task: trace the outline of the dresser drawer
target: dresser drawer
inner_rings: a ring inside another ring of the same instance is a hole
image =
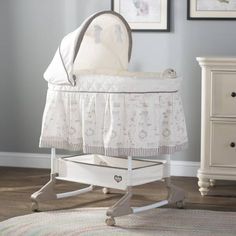
[[[211,141],[210,162],[210,166],[214,167],[236,167],[236,120],[235,122],[231,121],[213,121],[211,124]]]
[[[211,104],[211,116],[220,117],[236,117],[236,71],[212,71],[211,74],[212,93]]]

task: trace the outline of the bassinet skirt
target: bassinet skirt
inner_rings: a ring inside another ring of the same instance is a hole
[[[185,148],[187,143],[187,135],[185,121],[181,99],[179,93],[180,79],[166,79],[146,78],[146,80],[136,77],[128,78],[105,75],[84,75],[79,78],[76,87],[49,84],[47,95],[46,104],[43,117],[42,128],[40,140],[40,147],[55,148],[98,154],[109,156],[128,156],[147,157],[156,156],[160,154],[170,154]]]

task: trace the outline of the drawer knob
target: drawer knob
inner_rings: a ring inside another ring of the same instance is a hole
[[[232,92],[231,95],[231,97],[236,97],[236,92]]]
[[[236,146],[235,143],[236,142],[231,142],[230,145],[230,147],[234,148]]]

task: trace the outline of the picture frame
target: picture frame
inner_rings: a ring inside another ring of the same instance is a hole
[[[111,9],[116,12],[122,15],[126,20],[129,24],[132,31],[147,32],[157,31],[160,32],[170,32],[170,0],[111,0]]]
[[[236,20],[236,0],[187,0],[187,19],[190,20]]]

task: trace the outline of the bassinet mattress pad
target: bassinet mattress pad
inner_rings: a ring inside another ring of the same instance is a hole
[[[181,99],[178,91],[180,87],[181,78],[162,78],[160,74],[130,73],[120,75],[98,74],[81,74],[76,76],[76,86],[48,84],[48,89],[45,110],[44,110],[40,142],[40,147],[54,147],[60,149],[64,149],[78,151],[85,153],[95,153],[110,156],[128,156],[147,157],[156,156],[160,154],[170,154],[185,148],[187,143],[187,135],[185,121]]]
[[[181,81],[182,80],[180,77],[176,78],[162,78],[159,73],[130,72],[120,72],[112,75],[106,74],[85,74],[83,73],[76,76],[76,86],[60,85],[48,84],[49,89],[57,91],[86,92],[92,92],[115,93],[132,93],[165,92],[175,92],[180,89]]]

